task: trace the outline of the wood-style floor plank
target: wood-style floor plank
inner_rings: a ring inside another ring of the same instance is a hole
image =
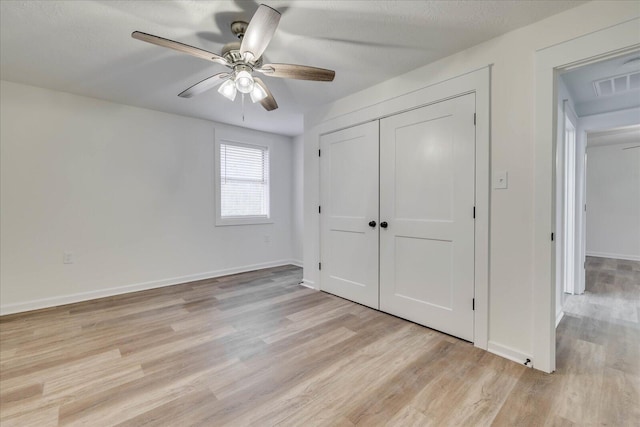
[[[5,426],[213,426],[525,426],[640,425],[640,263],[590,258],[587,268],[587,294],[567,299],[567,311],[557,333],[557,372],[549,376],[478,349],[471,344],[354,303],[300,286],[301,269],[287,266],[222,277],[4,317],[0,317],[0,425]]]

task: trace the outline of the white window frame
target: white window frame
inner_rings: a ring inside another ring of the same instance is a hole
[[[268,190],[267,209],[267,216],[249,216],[227,217],[222,217],[221,212],[221,163],[220,148],[221,144],[232,145],[263,150],[270,154],[270,147],[265,144],[252,144],[224,138],[216,138],[215,143],[214,163],[215,167],[215,177],[214,175],[215,187],[216,212],[215,223],[216,226],[246,225],[259,224],[266,224],[273,223],[271,216],[271,205],[270,201],[271,189],[271,155],[268,156],[268,171],[267,186]]]

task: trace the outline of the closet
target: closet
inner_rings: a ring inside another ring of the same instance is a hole
[[[321,216],[320,244],[321,290],[473,342],[475,189],[475,94],[472,93],[320,136],[320,178]]]

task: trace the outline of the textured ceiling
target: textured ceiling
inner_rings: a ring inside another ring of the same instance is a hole
[[[337,70],[334,82],[326,83],[265,78],[280,107],[277,111],[267,112],[250,103],[245,106],[245,122],[241,117],[241,101],[230,103],[213,90],[192,99],[179,98],[177,94],[200,80],[224,70],[222,66],[133,39],[130,32],[137,30],[172,39],[218,53],[224,44],[234,40],[228,25],[235,20],[249,20],[258,5],[255,1],[50,1],[0,1],[0,75],[2,79],[168,112],[223,122],[260,130],[290,135],[302,134],[304,112],[318,105],[325,104],[489,39],[578,5],[583,1],[315,1],[263,1],[283,13],[279,27],[265,54],[266,61],[304,64]]]
[[[624,93],[606,96],[597,96],[594,87],[593,83],[599,80],[640,71],[640,50],[607,60],[587,65],[565,73],[561,76],[573,100],[577,116],[584,116],[622,110],[636,107],[640,107],[640,89]]]

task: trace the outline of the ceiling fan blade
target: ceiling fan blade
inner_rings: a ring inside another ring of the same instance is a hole
[[[274,110],[278,108],[277,102],[270,91],[266,85],[260,78],[254,77],[254,82],[262,87],[267,94],[267,97],[260,101],[261,105],[268,111]]]
[[[247,27],[241,43],[240,52],[249,62],[253,62],[262,56],[264,51],[270,42],[278,25],[281,15],[278,11],[268,6],[261,4],[253,16]]]
[[[213,88],[219,85],[226,80],[232,75],[226,72],[224,73],[219,73],[203,80],[197,83],[180,93],[178,96],[185,98],[190,98]]]
[[[160,46],[169,48],[207,60],[221,64],[226,66],[230,66],[229,62],[222,57],[214,53],[172,40],[137,31],[134,31],[131,36],[136,39]]]
[[[336,71],[308,66],[291,64],[264,64],[261,68],[256,70],[268,76],[275,77],[296,79],[318,81],[333,81]]]

